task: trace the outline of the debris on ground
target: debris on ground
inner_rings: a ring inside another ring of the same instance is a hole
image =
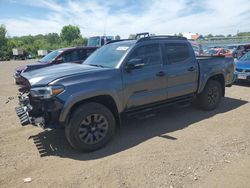
[[[10,101],[14,99],[14,97],[8,97],[8,98],[5,103],[6,104],[10,102]]]
[[[171,172],[169,173],[170,177],[172,174],[174,177],[175,173]]]
[[[23,180],[25,184],[26,183],[30,183],[32,180],[32,178],[31,177],[28,177]]]
[[[13,100],[15,98],[13,97],[8,97],[8,100]]]

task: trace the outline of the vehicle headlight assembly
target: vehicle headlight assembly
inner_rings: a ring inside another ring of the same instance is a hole
[[[45,87],[39,87],[31,88],[30,93],[32,97],[44,99],[48,99],[61,93],[64,91],[64,87],[62,86],[47,86]]]

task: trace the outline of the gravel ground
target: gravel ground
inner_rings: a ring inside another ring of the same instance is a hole
[[[152,117],[144,119],[127,119],[124,125],[111,143],[101,150],[91,153],[79,153],[73,150],[66,141],[62,130],[43,131],[39,128],[30,126],[21,127],[13,108],[17,105],[17,88],[12,77],[15,67],[32,61],[11,61],[9,62],[0,62],[0,183],[0,187],[105,187],[109,188],[114,187],[211,187],[241,188],[250,186],[250,103],[250,84],[235,85],[226,89],[226,96],[217,110],[210,112],[201,111],[190,107],[182,108],[173,107],[161,110]],[[24,179],[28,177],[32,178],[30,182],[24,184]]]

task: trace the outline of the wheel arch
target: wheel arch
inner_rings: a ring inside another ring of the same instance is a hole
[[[199,91],[200,94],[204,89],[206,85],[208,82],[208,81],[213,80],[217,81],[221,84],[222,90],[222,95],[224,98],[225,94],[225,77],[222,73],[218,73],[218,74],[211,75],[206,81],[203,85],[203,86]]]
[[[100,96],[96,96],[88,98],[78,101],[75,103],[73,105],[69,110],[69,111],[66,118],[64,122],[64,126],[66,126],[70,120],[71,117],[75,110],[80,106],[87,103],[91,102],[95,102],[103,105],[109,109],[113,114],[115,118],[116,124],[119,128],[121,126],[121,122],[120,113],[119,114],[118,109],[115,101],[113,97],[109,95],[98,95]]]
[[[213,80],[217,81],[221,84],[222,90],[222,95],[224,98],[225,94],[225,79],[223,74],[218,74],[216,75],[215,75],[209,78],[209,80]]]

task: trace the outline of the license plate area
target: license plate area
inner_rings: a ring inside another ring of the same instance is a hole
[[[247,79],[247,75],[243,74],[241,74],[236,77],[239,79],[247,80],[245,79]]]

